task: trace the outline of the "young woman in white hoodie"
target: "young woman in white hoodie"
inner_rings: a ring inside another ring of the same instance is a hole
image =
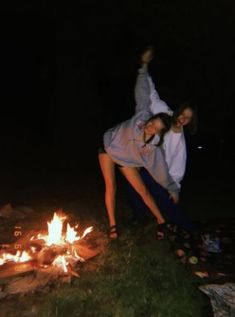
[[[164,101],[160,99],[159,95],[151,78],[147,71],[148,64],[153,57],[153,51],[151,48],[146,50],[142,56],[142,68],[138,71],[143,74],[142,69],[145,69],[146,80],[148,83],[148,90],[150,101],[150,108],[152,113],[156,114],[160,112],[164,112],[173,116],[173,120],[171,128],[165,135],[162,147],[166,163],[168,167],[168,171],[178,190],[169,195],[161,185],[153,180],[146,170],[143,169],[140,171],[142,178],[152,194],[162,213],[171,221],[183,226],[186,230],[192,228],[190,221],[185,218],[180,208],[176,205],[179,199],[179,193],[182,185],[180,183],[184,177],[187,157],[186,146],[184,134],[185,129],[194,134],[196,126],[196,111],[190,104],[182,104],[174,113]],[[134,216],[141,218],[146,212],[147,208],[139,198],[137,193],[129,185],[128,188],[133,208]],[[135,98],[139,98],[147,91],[139,90],[138,77],[135,92]],[[153,142],[157,143],[157,135]]]

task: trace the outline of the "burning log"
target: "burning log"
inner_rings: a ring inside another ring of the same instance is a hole
[[[86,261],[96,256],[100,253],[100,248],[98,247],[94,249],[92,249],[86,246],[81,244],[77,244],[75,247],[77,250],[77,252],[81,258],[82,258]]]
[[[52,264],[56,257],[62,255],[66,253],[67,249],[65,246],[60,246],[54,245],[56,246],[46,247],[42,248],[40,252],[36,255],[37,260],[39,265],[47,265]]]
[[[27,234],[20,238],[16,243],[0,253],[0,274],[1,284],[4,285],[0,291],[0,298],[10,295],[21,294],[32,292],[39,289],[42,290],[49,285],[59,285],[65,283],[70,283],[72,276],[78,277],[77,269],[79,262],[83,262],[94,257],[100,253],[102,249],[98,244],[89,245],[89,240],[83,239],[93,229],[90,227],[85,230],[82,235],[78,235],[77,231],[67,223],[67,230],[63,233],[63,223],[66,218],[65,216],[60,216],[55,213],[51,222],[48,222],[48,233],[32,230]]]
[[[33,271],[35,268],[36,261],[28,261],[28,262],[22,263],[10,263],[6,264],[1,268],[0,273],[0,277],[1,279],[17,275],[24,273]]]

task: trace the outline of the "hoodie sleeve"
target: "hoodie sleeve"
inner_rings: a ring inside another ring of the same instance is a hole
[[[170,115],[173,115],[173,112],[166,102],[162,100],[161,99],[152,80],[152,79],[149,75],[148,79],[149,83],[150,99],[150,111],[154,114],[160,113],[161,112],[166,113]]]
[[[148,75],[147,66],[143,66],[143,67],[139,69],[135,89],[135,98],[136,104],[135,113],[137,113],[144,110],[145,111],[150,111],[150,88],[148,79]]]
[[[146,166],[146,168],[151,175],[155,180],[158,183],[165,188],[170,192],[173,192],[178,193],[180,190],[180,188],[170,174],[169,171],[165,158],[162,148],[158,147],[157,146],[152,157],[148,159]]]

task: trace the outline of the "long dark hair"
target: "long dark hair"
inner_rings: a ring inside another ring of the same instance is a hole
[[[175,124],[177,121],[178,117],[182,114],[185,109],[189,109],[193,112],[193,116],[192,119],[189,124],[185,126],[185,130],[189,132],[191,135],[196,134],[197,130],[197,107],[190,102],[189,103],[188,101],[181,104],[180,105],[174,112],[173,119],[172,123]]]
[[[165,113],[159,113],[155,115],[154,115],[147,120],[146,123],[146,124],[150,122],[155,120],[156,119],[160,119],[164,125],[164,128],[162,130],[160,135],[158,136],[160,137],[159,142],[155,145],[158,146],[162,145],[163,141],[164,141],[164,137],[165,133],[169,131],[171,127],[172,123],[172,117]],[[154,136],[148,140],[148,143],[152,140]]]

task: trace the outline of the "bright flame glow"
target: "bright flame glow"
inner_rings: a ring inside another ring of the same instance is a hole
[[[81,240],[83,238],[93,230],[93,227],[91,227],[93,226],[89,227],[86,229],[85,230],[82,236],[81,235]]]
[[[80,237],[75,229],[79,226],[77,224],[75,227],[71,227],[69,223],[67,223],[67,226],[65,235],[63,235],[63,226],[64,220],[67,218],[64,216],[59,216],[55,211],[53,218],[51,222],[47,222],[48,226],[48,235],[44,235],[40,234],[38,234],[36,238],[45,240],[46,244],[49,246],[53,244],[57,244],[58,245],[68,243],[72,244],[73,243],[83,238],[93,230],[93,227],[88,227]]]
[[[25,251],[23,251],[19,259],[19,262],[26,262],[30,260],[31,258],[29,254]]]
[[[20,262],[21,263],[26,262],[32,259],[29,254],[25,251],[24,251],[21,253],[20,251],[16,251],[18,252],[14,255],[9,253],[3,253],[0,257],[0,265],[6,264],[5,263],[10,261],[18,263]]]
[[[65,234],[63,234],[63,227],[66,216],[59,215],[55,212],[53,216],[52,220],[47,222],[48,228],[48,234],[42,234],[40,233],[31,237],[30,241],[38,240],[36,239],[44,240],[44,246],[59,245],[65,246],[65,251],[64,255],[58,255],[51,264],[61,269],[68,274],[68,269],[67,265],[72,265],[78,261],[83,262],[85,261],[77,252],[73,243],[82,239],[92,231],[94,227],[89,227],[85,229],[81,237],[76,230],[79,227],[76,225],[72,228],[68,222],[67,225]],[[18,250],[15,255],[8,253],[4,253],[0,255],[0,266],[10,261],[17,263],[22,262],[27,262],[33,258],[25,251],[22,252]],[[34,245],[30,246],[31,253],[35,253],[38,251]]]
[[[68,222],[67,224],[67,228],[65,240],[70,243],[72,243],[79,240],[80,238],[77,234],[77,233],[69,224]]]
[[[64,272],[66,272],[67,274],[68,271],[65,258],[65,257],[60,255],[56,257],[52,264],[58,267],[58,268],[62,268]]]
[[[55,211],[53,218],[51,222],[47,222],[48,226],[48,230],[47,245],[57,244],[61,244],[62,242],[62,235],[63,223],[66,218],[67,217],[58,216],[56,212]]]

